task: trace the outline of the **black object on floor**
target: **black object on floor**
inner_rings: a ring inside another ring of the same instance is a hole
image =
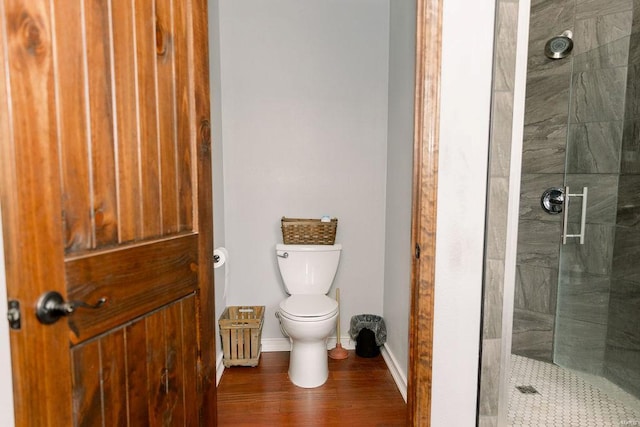
[[[363,328],[359,333],[356,340],[356,354],[361,357],[369,358],[378,356],[381,353],[375,339],[375,333],[369,329]]]
[[[349,334],[352,340],[356,341],[356,355],[363,357],[374,357],[380,354],[379,347],[383,345],[386,341],[387,334],[384,320],[381,316],[370,314],[353,315],[350,322]]]
[[[538,394],[538,392],[533,386],[529,385],[525,386],[516,386],[516,387],[521,393],[526,394]]]

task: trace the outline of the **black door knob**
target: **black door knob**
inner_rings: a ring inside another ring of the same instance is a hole
[[[70,315],[79,307],[91,309],[97,309],[101,307],[107,302],[107,298],[105,297],[100,298],[97,303],[92,305],[79,301],[73,301],[65,302],[61,294],[55,291],[48,291],[41,295],[36,305],[36,316],[42,324],[53,324],[62,317]]]

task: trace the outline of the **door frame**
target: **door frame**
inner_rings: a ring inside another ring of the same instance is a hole
[[[435,269],[436,229],[440,110],[440,93],[442,42],[442,0],[417,0],[415,96],[414,119],[414,157],[411,247],[416,249],[412,259],[411,282],[411,297],[409,329],[409,349],[407,407],[407,426],[429,426],[431,419],[431,406]]]

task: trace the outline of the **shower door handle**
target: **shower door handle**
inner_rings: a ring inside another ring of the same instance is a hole
[[[558,214],[563,212],[563,207],[565,203],[565,192],[564,188],[558,187],[553,187],[544,191],[541,197],[541,205],[544,211],[552,215]]]
[[[588,197],[588,188],[583,186],[582,193],[571,194],[569,190],[569,185],[565,189],[566,200],[567,202],[567,206],[564,213],[563,228],[563,244],[567,244],[567,238],[578,238],[581,245],[583,245],[585,240],[586,228],[587,203]],[[580,197],[582,200],[580,226],[580,234],[568,234],[568,223],[569,219],[568,212],[568,202],[570,197]]]

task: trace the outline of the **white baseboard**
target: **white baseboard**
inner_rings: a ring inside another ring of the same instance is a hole
[[[223,362],[223,352],[219,352],[217,355],[216,360],[216,387],[218,386],[225,368]]]
[[[261,352],[268,352],[291,351],[291,344],[289,338],[282,337],[284,338],[261,338]]]
[[[289,351],[291,350],[291,346],[289,338],[285,337],[280,338],[262,338],[261,342],[262,348],[262,352],[268,352]],[[355,343],[347,336],[342,336],[340,341],[343,348],[349,350],[355,349]],[[334,348],[336,344],[336,337],[329,337],[327,341],[327,350]]]
[[[407,401],[407,380],[406,375],[402,372],[396,359],[389,349],[386,343],[381,347],[381,353],[398,388],[406,404]]]

